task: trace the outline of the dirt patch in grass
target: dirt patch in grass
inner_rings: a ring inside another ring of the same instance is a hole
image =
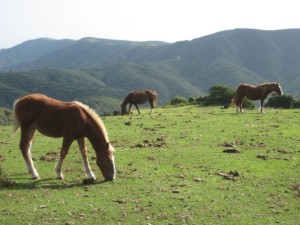
[[[10,180],[7,176],[3,169],[2,168],[0,164],[0,187],[9,187],[14,185],[15,183],[15,182]]]
[[[234,153],[235,154],[240,153],[240,150],[235,148],[230,148],[228,149],[224,149],[223,152],[226,153]]]
[[[156,138],[157,139],[151,141],[149,140],[144,140],[143,142],[135,144],[130,147],[134,148],[138,148],[153,147],[163,147],[167,146],[166,139],[164,136],[163,136]]]
[[[297,191],[296,196],[300,197],[300,183],[294,185],[293,184],[292,189]]]
[[[240,175],[238,171],[231,171],[227,173],[223,172],[219,172],[218,175],[223,177],[225,179],[232,180],[236,180],[239,176],[240,178]]]
[[[273,150],[269,150],[264,153],[261,153],[257,154],[257,158],[259,158],[265,160],[275,160],[273,159],[280,160],[292,160],[294,159],[293,154],[298,153],[300,152],[299,150],[293,150],[279,149],[275,149]]]
[[[5,157],[0,154],[0,161],[4,161],[5,159]]]
[[[55,161],[59,159],[60,153],[58,152],[57,152],[52,151],[48,152],[42,156],[41,155],[40,160],[45,161]]]
[[[228,148],[233,148],[237,146],[241,146],[244,145],[244,142],[241,140],[238,139],[233,142],[226,141],[219,144],[219,146],[225,147]]]

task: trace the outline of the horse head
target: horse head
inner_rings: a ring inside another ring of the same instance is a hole
[[[123,115],[127,114],[126,104],[121,104],[121,114]]]
[[[107,143],[105,148],[106,148],[105,150],[97,152],[96,162],[102,173],[105,179],[105,181],[110,181],[114,179],[115,179],[116,172],[115,169],[114,152],[114,148],[108,143]]]
[[[277,82],[273,84],[273,90],[280,96],[284,95],[283,94],[280,84]]]

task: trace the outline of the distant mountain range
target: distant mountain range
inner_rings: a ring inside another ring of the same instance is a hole
[[[206,93],[211,86],[218,84],[223,84],[233,88],[242,83],[258,84],[271,81],[279,81],[285,93],[300,97],[300,29],[294,29],[271,31],[248,29],[234,29],[220,32],[188,41],[182,41],[173,43],[157,42],[143,42],[125,41],[91,38],[84,38],[78,41],[70,40],[57,40],[44,38],[27,41],[12,48],[0,50],[0,106],[10,108],[14,99],[25,94],[35,92],[41,92],[63,100],[71,100],[75,99],[83,101],[98,109],[101,113],[118,108],[128,91],[135,89],[154,89],[158,91],[160,104],[170,100],[173,96],[193,96],[197,97]]]

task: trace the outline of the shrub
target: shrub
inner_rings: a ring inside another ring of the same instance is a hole
[[[11,110],[4,108],[0,108],[0,126],[4,126],[11,125],[13,120],[13,112]]]
[[[189,97],[188,99],[188,103],[192,104],[196,102],[196,99],[193,97]]]
[[[207,96],[202,96],[196,99],[197,103],[204,106],[215,105],[222,105],[222,106],[230,104],[231,100],[234,96],[235,92],[234,90],[224,85],[215,85],[209,89],[209,95]]]
[[[243,108],[250,110],[253,110],[255,107],[254,103],[250,100],[246,98],[244,98],[243,103]]]
[[[300,100],[298,99],[299,100],[294,100],[293,103],[293,108],[298,109],[300,108]]]
[[[177,97],[173,97],[171,100],[170,104],[173,105],[186,104],[187,102],[186,98],[181,96],[175,96]]]
[[[295,102],[294,98],[290,95],[281,95],[283,96],[273,97],[269,98],[268,102],[264,105],[268,107],[278,108],[291,109],[293,107],[293,103]]]

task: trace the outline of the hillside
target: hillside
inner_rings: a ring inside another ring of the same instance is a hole
[[[22,94],[32,92],[40,92],[47,93],[59,98],[71,100],[77,98],[82,99],[93,96],[103,96],[115,98],[120,102],[129,90],[136,89],[157,89],[159,94],[159,104],[164,103],[174,96],[179,95],[188,97],[202,95],[206,93],[210,87],[216,84],[224,84],[233,88],[242,83],[258,84],[270,81],[279,81],[285,93],[300,97],[300,69],[298,65],[300,60],[300,29],[269,31],[249,29],[237,29],[220,32],[188,41],[182,41],[174,43],[121,41],[92,38],[84,38],[78,41],[68,40],[39,39],[26,42],[10,49],[0,50],[0,106],[6,107],[12,103],[11,99]]]
[[[56,40],[48,38],[38,38],[40,39],[31,40],[27,41],[9,49],[1,49],[0,54],[0,70],[6,70],[13,69],[16,65],[25,63],[43,56],[59,49],[64,48],[75,41],[71,40]]]

